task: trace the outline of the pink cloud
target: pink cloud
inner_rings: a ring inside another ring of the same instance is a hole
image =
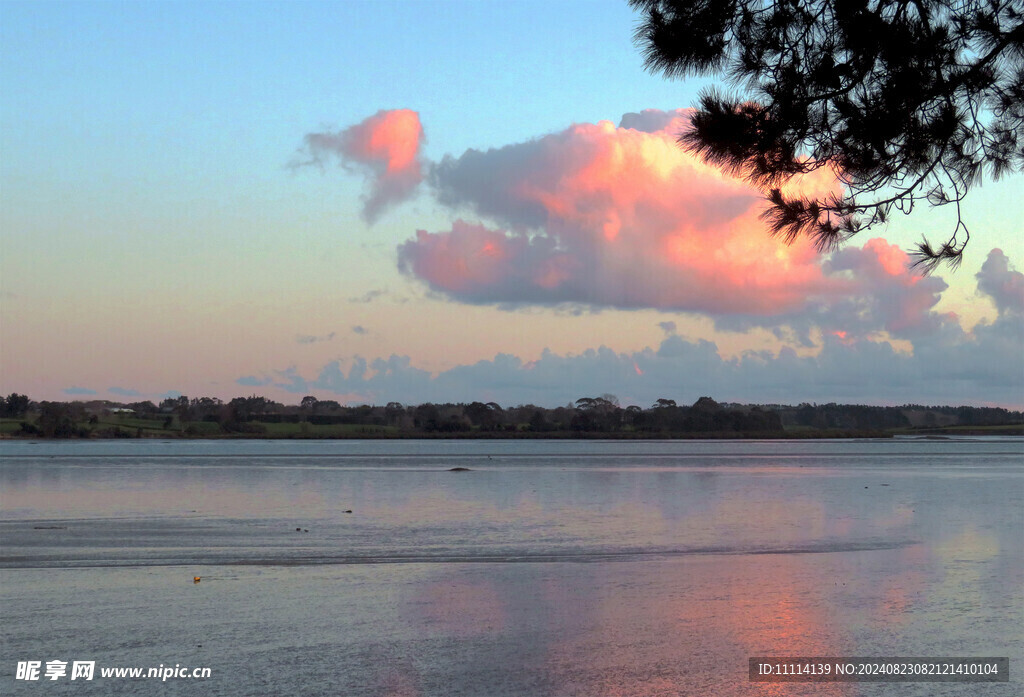
[[[358,124],[337,133],[314,133],[306,135],[305,142],[315,162],[327,156],[336,156],[342,163],[359,165],[367,170],[371,190],[365,200],[363,215],[367,221],[374,222],[387,207],[410,197],[423,178],[422,164],[418,156],[425,136],[417,112],[409,109],[382,110]]]
[[[485,151],[470,150],[457,158],[448,155],[431,169],[430,182],[441,204],[494,221],[496,226],[458,222],[449,231],[422,231],[399,248],[399,267],[453,298],[469,303],[540,304],[572,303],[625,308],[643,307],[715,313],[779,314],[800,307],[809,296],[839,290],[822,272],[818,253],[805,239],[788,246],[768,235],[759,217],[764,205],[762,193],[681,150],[676,136],[688,123],[687,111],[627,114],[618,128],[609,122],[575,125],[540,139]],[[800,185],[821,192],[835,186],[834,178],[822,171]]]
[[[806,238],[789,245],[770,236],[761,217],[766,205],[763,192],[681,150],[676,139],[689,125],[689,110],[651,111],[624,115],[620,123],[577,124],[540,138],[484,151],[472,149],[427,165],[420,160],[423,130],[416,112],[405,109],[381,112],[339,133],[310,134],[306,141],[315,159],[330,155],[368,169],[371,185],[363,215],[372,222],[386,206],[410,196],[426,173],[432,194],[439,203],[460,216],[447,231],[420,230],[397,249],[399,269],[459,302],[510,307],[536,305],[687,311],[709,315],[719,329],[740,331],[766,325],[808,346],[819,331],[856,340],[882,330],[903,339],[936,332],[956,319],[933,312],[946,285],[941,279],[912,273],[905,252],[879,238],[822,256]],[[1003,307],[1021,306],[1021,275],[991,256],[979,285]],[[823,169],[790,184],[791,190],[816,195],[834,192],[839,185],[832,172]]]
[[[948,286],[942,279],[936,276],[926,277],[912,271],[910,258],[903,250],[881,238],[875,238],[866,242],[863,247],[850,246],[836,252],[825,262],[824,267],[831,277],[847,277],[849,285],[846,293],[829,299],[820,305],[817,321],[821,325],[843,330],[853,336],[863,336],[882,328],[897,337],[908,337],[936,332],[944,322],[956,319],[947,315],[939,315],[932,310]]]

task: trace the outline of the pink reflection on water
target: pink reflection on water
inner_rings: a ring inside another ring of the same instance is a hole
[[[642,564],[638,579],[657,573],[657,585],[630,582],[626,564],[595,567],[590,581],[573,586],[552,581],[540,585],[537,601],[547,606],[551,622],[572,628],[548,645],[544,666],[539,669],[558,680],[557,694],[641,696],[666,695],[797,695],[792,684],[748,682],[748,659],[753,656],[840,656],[850,649],[843,636],[845,625],[829,605],[834,591],[822,587],[817,555],[782,554],[778,555],[700,555],[664,563]],[[835,696],[856,694],[856,687],[848,684],[814,684],[814,695]]]
[[[882,628],[908,624],[912,621],[911,612],[926,596],[931,582],[926,571],[930,555],[926,546],[918,544],[891,551],[900,560],[894,571],[883,576],[879,582],[878,594],[874,603],[873,612],[867,617],[875,627]]]

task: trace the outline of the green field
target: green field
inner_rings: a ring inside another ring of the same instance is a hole
[[[275,438],[290,437],[304,437],[319,438],[372,436],[377,437],[398,433],[397,429],[392,427],[350,424],[313,424],[305,422],[299,423],[273,423],[251,422],[257,423],[265,429],[264,435]]]
[[[75,427],[88,431],[91,437],[110,437],[120,432],[123,437],[196,438],[341,438],[386,437],[398,435],[396,427],[351,424],[271,423],[253,421],[242,425],[243,429],[237,432],[225,432],[219,423],[207,421],[178,422],[175,418],[167,428],[163,419],[148,419],[114,415],[103,417],[92,423],[85,421],[78,422]],[[11,436],[20,431],[23,419],[5,419],[0,419],[0,436]]]
[[[147,419],[115,416],[100,418],[97,424],[93,424],[83,423],[82,425],[95,429],[118,427],[127,430],[135,430],[139,429],[153,431],[169,431],[163,428],[163,421]]]
[[[900,435],[1018,435],[1024,435],[1024,425],[1020,424],[981,426],[973,425],[958,425],[939,427],[926,427],[894,429],[893,433]]]

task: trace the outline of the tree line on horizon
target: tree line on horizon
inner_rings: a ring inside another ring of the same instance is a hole
[[[345,406],[334,400],[306,396],[296,405],[286,405],[261,396],[236,397],[226,402],[215,397],[167,397],[158,404],[151,401],[123,403],[104,400],[80,401],[32,401],[25,395],[14,393],[0,400],[0,418],[18,421],[18,429],[5,431],[11,435],[53,437],[124,437],[174,433],[187,436],[248,435],[314,435],[310,426],[361,427],[363,434],[375,430],[380,434],[574,434],[582,436],[597,434],[771,434],[794,429],[821,431],[883,431],[910,427],[991,426],[1024,424],[1024,413],[996,407],[902,405],[898,407],[834,404],[767,405],[723,404],[705,396],[690,405],[680,405],[673,399],[659,398],[647,408],[631,405],[622,408],[616,396],[584,397],[562,407],[548,408],[530,404],[505,408],[494,402],[400,404]],[[297,424],[291,432],[281,424]]]

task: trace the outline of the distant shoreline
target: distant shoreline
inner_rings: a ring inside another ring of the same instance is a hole
[[[763,432],[578,432],[570,431],[540,432],[520,431],[422,432],[412,431],[386,432],[371,428],[327,435],[278,434],[266,433],[194,434],[160,432],[122,435],[118,436],[93,434],[89,437],[75,437],[67,438],[30,435],[0,434],[0,440],[23,441],[154,440],[488,440],[731,440],[889,439],[899,435],[938,439],[959,436],[1024,436],[1024,425],[1009,425],[1001,427],[975,428],[939,428],[890,430],[807,429]]]
[[[662,397],[646,409],[632,404],[623,408],[615,395],[581,398],[560,408],[523,405],[504,407],[493,402],[401,404],[347,406],[306,395],[299,404],[285,405],[256,395],[235,398],[226,403],[216,398],[169,397],[158,404],[146,400],[125,405],[104,400],[84,402],[34,402],[27,396],[14,393],[0,400],[0,437],[39,439],[106,439],[129,438],[207,439],[471,439],[746,440],[889,438],[895,436],[1024,435],[1024,412],[995,407],[902,405],[898,407],[836,404],[762,405],[718,402],[704,395],[688,406]]]

